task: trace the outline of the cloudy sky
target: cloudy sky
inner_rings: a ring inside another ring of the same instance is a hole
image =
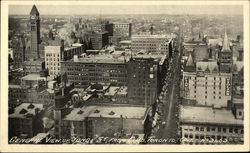
[[[40,14],[45,15],[73,15],[96,14],[150,14],[243,14],[243,10],[242,6],[238,5],[182,5],[139,5],[141,6],[135,5],[101,5],[90,5],[86,6],[82,5],[37,5],[38,11],[39,9]],[[15,14],[16,15],[28,15],[33,5],[9,5],[9,14],[11,15]]]

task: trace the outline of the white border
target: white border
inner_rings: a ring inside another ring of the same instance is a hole
[[[248,151],[249,149],[249,70],[249,63],[247,63],[249,59],[249,1],[1,1],[1,69],[1,112],[0,116],[1,116],[0,144],[1,142],[0,151],[25,152],[33,152],[37,151],[42,152],[50,151],[59,152],[75,152],[73,151],[90,152],[94,151],[97,152],[102,152],[106,151],[111,152],[140,152],[144,151],[149,152],[157,152],[176,151],[180,152],[189,151]],[[210,5],[244,5],[244,79],[245,93],[244,97],[245,121],[244,119],[245,131],[244,138],[245,142],[244,145],[206,145],[202,146],[198,145],[141,145],[24,145],[9,145],[7,140],[8,134],[8,103],[7,99],[8,95],[8,36],[8,5],[34,5],[32,4],[41,5],[143,5]]]

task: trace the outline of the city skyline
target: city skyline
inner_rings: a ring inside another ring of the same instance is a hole
[[[86,5],[88,6],[81,5],[75,6],[77,5],[37,5],[37,7],[43,15],[82,15],[87,14],[85,15],[104,14],[108,15],[111,14],[121,14],[119,15],[126,14],[160,14],[179,15],[190,14],[188,15],[198,14],[203,15],[201,14],[222,15],[243,15],[243,7],[239,5],[152,5],[154,6],[148,5],[143,5],[139,6],[135,5]],[[9,15],[28,15],[29,11],[32,7],[32,5],[9,5]]]

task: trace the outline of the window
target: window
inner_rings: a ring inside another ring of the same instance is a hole
[[[212,131],[215,131],[215,128],[211,128]]]
[[[199,131],[199,127],[196,127],[196,131]]]
[[[244,134],[244,130],[242,128],[241,133],[242,134]]]
[[[233,131],[233,129],[231,128],[229,128],[229,133],[232,133]]]
[[[207,99],[207,96],[204,97]]]
[[[213,99],[215,99],[215,96],[213,96]]]
[[[204,135],[202,135],[201,134],[200,139],[204,139]]]
[[[221,99],[221,96],[219,96],[219,99]]]
[[[200,131],[204,131],[204,128],[202,127],[201,126]]]
[[[240,116],[242,116],[242,112],[240,110],[239,115]]]
[[[221,128],[219,126],[218,131],[219,132],[221,132]]]
[[[207,131],[210,131],[210,127],[207,127]]]
[[[207,91],[205,91],[205,94],[207,94]]]
[[[238,129],[236,127],[234,130],[234,133],[238,134],[236,133],[238,133]]]
[[[188,134],[185,134],[184,137],[187,138],[188,138]]]
[[[195,139],[199,139],[199,135],[195,135]]]
[[[221,140],[221,136],[218,135],[217,138],[217,140]]]
[[[190,133],[189,138],[191,138],[192,140],[193,136],[192,133],[191,135]]]

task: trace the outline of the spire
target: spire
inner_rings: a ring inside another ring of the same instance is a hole
[[[189,72],[195,72],[195,65],[191,54],[189,54],[189,57],[186,63],[186,65],[184,71]]]
[[[226,30],[225,33],[223,42],[223,46],[222,51],[230,51],[229,43],[228,40]]]
[[[37,9],[35,5],[34,4],[31,10],[30,15],[39,15],[38,9]]]
[[[190,53],[187,61],[186,66],[194,66],[194,64],[193,59],[191,54]]]

